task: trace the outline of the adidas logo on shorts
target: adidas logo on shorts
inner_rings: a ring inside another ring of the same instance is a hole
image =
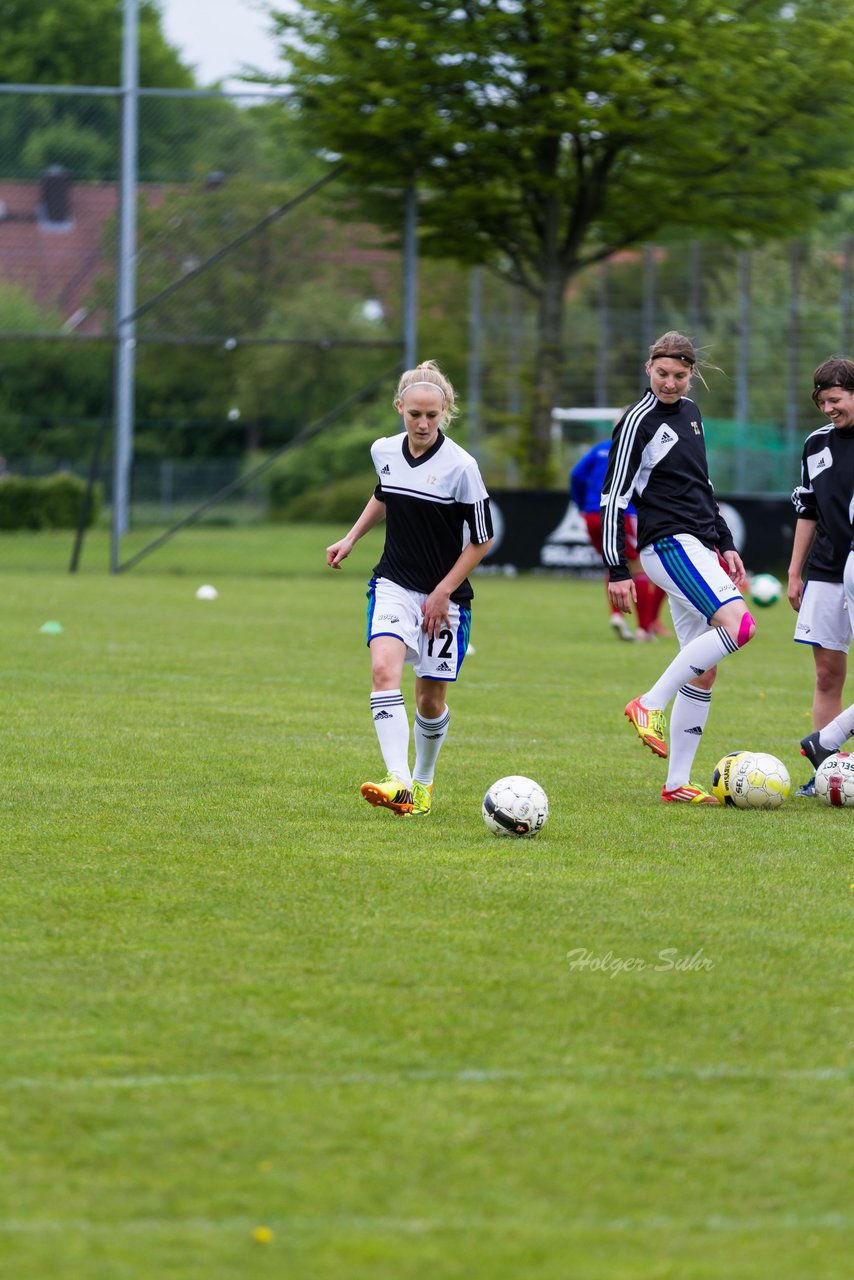
[[[380,474],[383,475],[390,475],[390,468],[388,464],[387,464],[382,467]]]
[[[438,666],[436,669],[439,671],[449,672],[453,669],[448,663],[443,661]]]

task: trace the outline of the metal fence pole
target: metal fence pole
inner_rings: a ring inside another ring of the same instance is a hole
[[[417,362],[417,187],[413,183],[407,189],[405,194],[404,217],[404,354],[406,369],[414,368]]]
[[[468,442],[469,450],[475,458],[480,459],[482,364],[482,267],[475,266],[470,269],[469,324],[468,393],[467,400]]]
[[[594,375],[594,401],[597,408],[609,407],[609,363],[611,338],[610,325],[610,283],[609,264],[606,259],[599,268],[598,311],[598,327],[597,360]]]
[[[736,365],[736,396],[737,444],[735,473],[736,491],[744,493],[747,488],[747,445],[749,412],[750,346],[752,333],[751,296],[751,273],[752,261],[750,251],[741,251],[738,255],[738,313]]]
[[[124,0],[122,68],[121,159],[119,204],[119,226],[118,275],[115,320],[117,352],[116,365],[116,411],[114,452],[111,571],[118,572],[121,561],[121,538],[128,526],[130,477],[133,451],[135,361],[135,326],[136,218],[139,66],[138,29],[139,0]]]
[[[654,245],[645,245],[643,253],[643,288],[642,311],[642,347],[645,356],[648,349],[655,340],[654,328],[656,320],[657,301],[656,297],[657,277],[657,268]],[[642,370],[641,381],[641,387],[645,387],[647,383],[647,375]]]
[[[843,237],[843,252],[842,275],[840,307],[841,311],[841,350],[843,354],[849,354],[851,346],[852,326],[852,247],[854,241],[850,235]]]
[[[691,336],[695,343],[699,343],[701,339],[702,315],[702,250],[701,243],[695,240],[691,242],[690,253],[690,318]]]
[[[785,415],[785,438],[787,465],[790,470],[796,463],[799,450],[797,441],[798,425],[800,334],[800,288],[803,247],[799,241],[793,241],[790,247],[789,264],[788,356]]]

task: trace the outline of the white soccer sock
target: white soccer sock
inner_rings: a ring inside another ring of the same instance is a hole
[[[710,709],[711,691],[686,684],[678,690],[670,716],[668,770],[665,786],[667,790],[674,790],[689,783],[692,765],[701,740]]]
[[[429,785],[433,783],[436,761],[446,736],[449,724],[449,711],[447,707],[439,717],[431,719],[416,712],[414,734],[416,753],[413,778],[424,784]]]
[[[854,704],[847,708],[836,718],[823,727],[819,732],[819,743],[825,750],[830,749],[837,751],[841,749],[850,737],[854,736]]]
[[[395,775],[407,788],[411,788],[412,779],[408,761],[410,730],[401,689],[372,692],[370,701],[372,718],[387,771]]]
[[[691,641],[677,655],[649,691],[640,697],[640,704],[647,709],[664,709],[679,689],[694,677],[702,674],[739,648],[723,627],[717,627]]]

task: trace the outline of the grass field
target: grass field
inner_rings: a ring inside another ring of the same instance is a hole
[[[852,815],[796,799],[772,814],[661,805],[662,766],[635,740],[621,714],[625,701],[651,684],[674,645],[620,646],[609,635],[601,585],[537,578],[478,577],[472,655],[454,698],[431,819],[405,822],[363,804],[357,786],[379,770],[362,636],[365,581],[379,543],[366,539],[338,575],[323,568],[323,548],[340,529],[189,530],[126,576],[108,577],[103,535],[93,536],[80,576],[67,576],[68,539],[8,535],[0,543],[3,603],[2,1014],[0,1273],[19,1280],[224,1280],[242,1277],[346,1280],[837,1280],[852,1269],[851,1007]],[[760,614],[757,640],[722,666],[696,776],[705,783],[717,758],[738,746],[765,748],[786,761],[795,785],[807,776],[796,742],[808,728],[813,668],[784,603]],[[536,841],[496,840],[479,818],[485,786],[510,771],[531,774],[548,790],[551,818]],[[217,602],[197,602],[194,589],[209,580],[220,589]],[[45,620],[60,621],[63,634],[41,634]]]

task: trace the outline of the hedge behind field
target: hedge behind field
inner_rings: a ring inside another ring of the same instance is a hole
[[[0,478],[0,530],[73,528],[77,526],[86,489],[85,481],[69,473],[60,473],[45,477],[28,477],[9,475]],[[96,488],[87,518],[87,526],[92,526],[97,517],[101,492]]]

